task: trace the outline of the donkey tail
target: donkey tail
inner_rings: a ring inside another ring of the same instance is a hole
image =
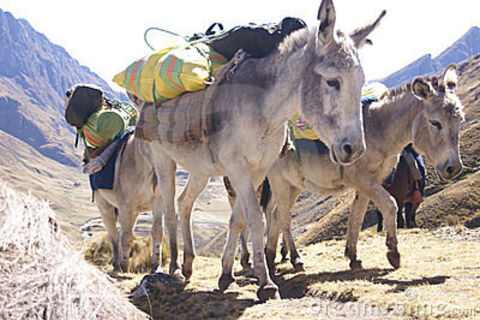
[[[264,211],[265,211],[268,205],[271,200],[272,196],[272,194],[269,181],[266,177],[262,185],[262,189],[260,201],[260,204],[263,210]]]

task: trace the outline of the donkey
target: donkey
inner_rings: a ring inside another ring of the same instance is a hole
[[[350,260],[350,268],[355,269],[361,268],[361,261],[357,259],[356,250],[360,229],[370,199],[379,208],[385,220],[386,233],[387,257],[393,268],[400,268],[400,255],[397,248],[396,227],[396,218],[397,206],[395,200],[382,185],[398,161],[398,155],[407,144],[412,143],[416,149],[434,163],[435,171],[442,182],[455,178],[462,170],[462,164],[459,153],[459,126],[463,118],[463,107],[456,94],[457,76],[455,65],[449,65],[440,78],[417,78],[411,83],[392,91],[387,97],[363,109],[367,149],[363,157],[350,166],[344,166],[334,162],[327,156],[304,152],[300,154],[300,162],[296,160],[295,151],[289,150],[285,158],[276,160],[267,174],[276,207],[273,212],[267,208],[266,213],[273,215],[268,221],[272,222],[268,229],[266,256],[269,267],[273,270],[279,231],[280,229],[291,253],[291,262],[296,269],[301,269],[303,265],[296,250],[290,229],[291,223],[290,210],[293,206],[298,195],[304,190],[324,195],[332,195],[342,193],[349,189],[354,189],[356,194],[348,221],[347,241],[345,254]]]
[[[119,152],[115,164],[115,170],[113,190],[99,189],[94,192],[95,201],[107,230],[113,253],[113,264],[114,270],[128,272],[129,268],[129,255],[132,244],[134,225],[140,212],[152,211],[153,223],[151,231],[152,243],[151,269],[154,273],[159,265],[163,233],[162,213],[163,201],[161,194],[171,192],[164,189],[170,185],[159,181],[165,182],[163,172],[176,171],[176,163],[164,155],[161,162],[159,157],[154,157],[155,142],[150,143],[134,139],[132,134],[124,143]],[[184,280],[182,273],[178,271],[177,265],[175,264],[177,251],[171,250],[170,272],[179,280]],[[176,245],[176,235],[169,234],[170,244]],[[166,216],[167,228],[171,223],[177,224]],[[120,225],[120,232],[116,228],[117,214]],[[155,150],[157,156],[163,150]]]
[[[415,213],[419,206],[422,200],[423,188],[425,184],[425,178],[422,173],[423,168],[421,169],[415,166],[415,163],[409,165],[409,164],[403,155],[409,155],[402,152],[393,174],[393,178],[391,184],[384,184],[385,189],[392,195],[396,202],[398,210],[397,213],[397,228],[405,228],[405,222],[408,228],[417,227],[415,220]],[[383,219],[381,214],[377,209],[376,211],[378,224],[377,229],[378,232],[382,231],[383,227]],[[405,220],[403,217],[403,209],[405,206]],[[410,155],[412,161],[415,162],[412,155]]]
[[[216,131],[204,142],[180,145],[162,141],[161,148],[175,161],[190,173],[189,181],[178,200],[183,237],[185,246],[183,272],[187,278],[191,275],[194,252],[190,220],[193,203],[211,176],[228,176],[239,199],[235,203],[229,225],[228,241],[222,259],[222,274],[218,281],[221,292],[234,282],[233,271],[234,253],[240,232],[247,223],[252,236],[254,268],[254,273],[258,278],[260,287],[257,293],[260,300],[279,298],[278,289],[266,271],[263,239],[264,229],[263,215],[257,200],[256,189],[264,180],[267,170],[281,150],[286,133],[284,124],[299,111],[314,125],[315,132],[329,145],[331,161],[343,165],[351,164],[363,155],[365,147],[360,100],[361,88],[364,82],[364,76],[358,56],[358,50],[366,41],[367,37],[385,15],[385,11],[372,23],[356,30],[350,35],[334,31],[336,15],[332,0],[322,0],[317,17],[322,23],[314,30],[305,28],[288,35],[272,54],[264,58],[254,59],[240,56],[238,65],[219,86],[210,103]],[[178,107],[182,105],[201,105],[203,93],[195,92],[182,95],[166,104]],[[168,214],[175,215],[173,208]],[[173,194],[166,197],[173,199]]]

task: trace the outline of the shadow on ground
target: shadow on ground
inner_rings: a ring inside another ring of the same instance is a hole
[[[153,292],[149,296],[131,300],[137,307],[155,319],[237,319],[244,313],[245,309],[252,306],[257,303],[254,299],[246,299],[238,298],[239,293],[233,292],[222,293],[214,291],[178,290],[175,292]]]
[[[436,285],[444,283],[449,277],[447,276],[422,277],[421,279],[407,280],[392,280],[382,278],[395,270],[390,268],[389,269],[371,268],[373,269],[351,270],[332,272],[325,272],[314,274],[299,274],[287,279],[283,276],[287,273],[278,274],[274,279],[279,287],[282,299],[292,298],[296,299],[304,297],[307,295],[314,295],[310,290],[310,286],[316,283],[363,280],[371,282],[375,284],[385,284],[395,286],[388,292],[400,292],[404,291],[410,287],[424,285]],[[331,297],[342,302],[355,301],[358,299],[352,295],[340,296]],[[322,293],[321,296],[329,297],[328,293]]]
[[[175,288],[154,290],[151,294],[146,297],[138,298],[131,300],[137,307],[148,314],[154,319],[237,319],[242,316],[246,309],[260,303],[254,299],[239,298],[240,292],[231,292],[221,293],[217,291],[195,290],[191,289],[185,290],[185,285],[179,285]],[[411,287],[425,285],[436,285],[444,283],[449,277],[445,276],[423,277],[419,279],[407,280],[394,280],[382,278],[395,270],[391,268],[387,269],[373,268],[353,271],[349,270],[334,272],[324,272],[313,274],[307,274],[303,273],[292,276],[290,270],[285,270],[273,278],[279,288],[282,299],[300,299],[307,296],[316,296],[341,302],[354,302],[358,299],[353,293],[345,292],[339,295],[334,292],[313,292],[311,286],[317,283],[333,282],[346,282],[359,280],[368,281],[374,284],[385,284],[393,287],[387,292],[402,292]],[[249,272],[245,274],[237,273],[236,284],[239,288],[256,282]]]

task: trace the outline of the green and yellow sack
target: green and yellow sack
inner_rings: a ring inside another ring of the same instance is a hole
[[[156,101],[160,102],[172,99],[184,92],[204,89],[218,69],[227,62],[227,59],[205,44],[201,43],[191,44],[185,41],[182,45],[175,45],[164,48],[148,56],[138,60],[129,65],[126,69],[115,76],[113,81],[124,88],[130,93],[145,101],[150,103],[154,102],[154,93]]]
[[[113,140],[124,132],[126,128],[125,118],[117,111],[110,109],[103,109],[93,113],[88,119],[86,123],[81,130],[84,137],[87,142],[94,147],[101,147]]]

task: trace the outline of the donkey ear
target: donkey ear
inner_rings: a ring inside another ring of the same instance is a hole
[[[412,90],[413,94],[423,100],[427,100],[433,96],[435,92],[433,88],[424,78],[418,77],[419,78],[415,78],[412,84]]]
[[[323,0],[321,4],[318,12],[317,19],[320,20],[320,24],[318,32],[318,36],[320,41],[325,45],[329,43],[333,40],[334,36],[334,31],[336,16],[335,9],[332,0]]]
[[[458,79],[457,72],[457,68],[455,64],[450,64],[443,72],[441,78],[441,82],[446,85],[445,86],[447,90],[451,90],[455,91],[457,87]]]
[[[355,45],[357,48],[361,48],[365,43],[369,41],[367,37],[379,24],[382,19],[385,15],[387,10],[383,10],[377,19],[369,24],[362,27],[358,28],[351,33],[350,36],[353,40]]]

